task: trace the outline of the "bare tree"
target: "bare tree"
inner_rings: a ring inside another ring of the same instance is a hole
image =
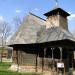
[[[17,17],[14,17],[13,22],[15,26],[15,31],[18,29],[22,22],[21,18],[19,16],[15,16]]]
[[[1,22],[0,23],[0,36],[1,48],[1,54],[0,52],[1,58],[1,63],[2,61],[3,51],[6,45],[6,41],[8,37],[10,34],[10,29],[11,31],[10,27],[7,22],[3,21]]]
[[[14,17],[13,22],[15,26],[15,31],[17,31],[22,22],[22,20],[19,16],[15,16],[17,17]],[[16,54],[17,56],[17,64],[18,66],[17,71],[19,71],[19,64],[18,57],[19,53],[18,50]]]

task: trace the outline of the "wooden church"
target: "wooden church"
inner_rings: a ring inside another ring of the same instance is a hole
[[[67,73],[71,67],[72,68],[74,69],[74,55],[73,55],[75,48],[75,39],[71,33],[69,32],[68,27],[68,22],[67,18],[70,14],[63,10],[62,8],[57,7],[48,12],[44,14],[47,17],[46,20],[39,17],[31,13],[28,14],[25,18],[22,24],[19,28],[18,30],[11,39],[10,42],[9,46],[12,47],[13,47],[13,61],[12,65],[10,69],[15,71],[24,72],[37,72],[39,73],[50,72],[51,74],[52,75],[53,72],[55,74],[53,75],[58,75],[57,73],[60,71]]]

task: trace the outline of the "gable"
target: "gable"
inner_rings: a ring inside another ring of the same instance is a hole
[[[32,43],[36,43],[37,39],[37,32],[38,32],[42,29],[44,28],[45,30],[45,20],[42,19],[30,13],[30,14],[27,15],[23,21],[22,25],[20,26],[18,30],[10,40],[10,44],[23,44]]]

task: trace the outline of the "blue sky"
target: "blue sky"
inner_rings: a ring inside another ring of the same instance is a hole
[[[43,14],[48,11],[49,11],[53,8],[55,7],[55,0],[0,0],[0,20],[5,20],[10,23],[12,23],[11,22],[15,16],[20,16],[22,19],[26,14],[27,16],[28,12],[31,12],[43,18],[44,18]],[[68,12],[72,14],[71,15],[69,18],[69,29],[72,33],[75,29],[75,0],[58,0],[59,2],[59,6]],[[12,24],[11,25],[11,27],[14,27]]]

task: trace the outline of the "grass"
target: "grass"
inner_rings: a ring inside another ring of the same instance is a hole
[[[2,62],[4,63],[0,63],[0,75],[38,75],[40,74],[31,73],[33,74],[29,73],[21,73],[9,71],[8,69],[11,65],[11,63],[10,63]]]
[[[0,75],[37,75],[39,74],[31,73],[33,74],[27,73],[20,73],[8,71],[0,71]]]
[[[7,62],[3,62],[1,63],[0,61],[0,70],[7,70],[11,65],[12,64]]]

